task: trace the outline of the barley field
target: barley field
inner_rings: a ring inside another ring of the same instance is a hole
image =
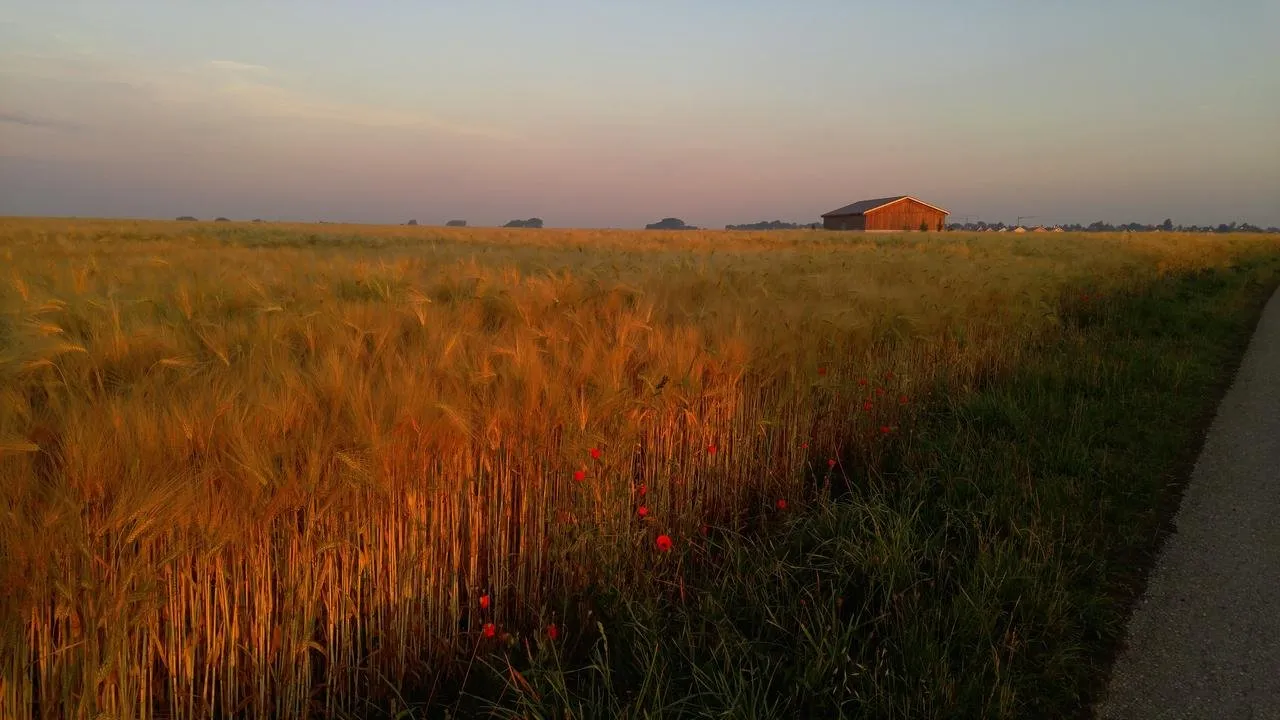
[[[623,597],[684,596],[716,535],[764,536],[882,473],[920,443],[920,424],[1020,368],[1028,354],[1069,332],[1080,316],[1164,278],[1220,270],[1280,252],[1277,236],[904,234],[598,231],[0,219],[0,483],[0,717],[340,717],[406,706],[409,688],[427,698],[486,657],[591,639],[607,631],[587,596],[606,585]],[[846,539],[869,544],[884,540],[873,523]]]

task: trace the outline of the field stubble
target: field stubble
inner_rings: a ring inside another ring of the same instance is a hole
[[[0,239],[7,275],[0,279],[0,567],[4,715],[171,717],[345,712],[395,700],[397,688],[428,689],[453,676],[476,654],[557,624],[557,632],[588,637],[594,622],[579,594],[605,581],[625,594],[680,586],[709,528],[739,531],[797,513],[832,486],[858,485],[913,442],[913,417],[1017,366],[1027,347],[1062,330],[1064,312],[1169,273],[1224,266],[1274,245],[1276,239],[1176,235],[1012,237],[953,234],[886,237],[804,232],[774,233],[472,230],[3,220]]]

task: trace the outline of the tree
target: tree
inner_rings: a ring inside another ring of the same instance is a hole
[[[199,220],[196,217],[187,215],[183,215],[185,216],[180,216],[176,218],[177,221],[190,222],[194,222]]]
[[[678,218],[665,218],[656,223],[646,224],[645,229],[656,230],[694,230],[698,228],[685,224],[684,221]]]
[[[410,219],[406,224],[406,225],[411,226],[417,226],[419,222],[415,219]]]
[[[1169,232],[1173,230],[1173,223],[1170,218],[1166,218],[1160,226],[1160,229],[1166,232]]]
[[[214,222],[230,222],[229,218],[223,217],[217,217]]]
[[[464,220],[449,220],[446,224],[447,227],[466,227],[468,221]]]
[[[763,231],[806,228],[811,226],[777,220],[760,222],[724,226],[726,230],[740,230]]]

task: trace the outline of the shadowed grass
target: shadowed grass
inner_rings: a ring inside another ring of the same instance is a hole
[[[679,597],[661,589],[633,596],[599,589],[602,639],[579,639],[587,655],[569,660],[545,642],[492,668],[505,677],[506,694],[490,709],[516,717],[1057,717],[1083,715],[1108,666],[1149,558],[1174,507],[1188,450],[1198,446],[1203,417],[1237,363],[1262,305],[1280,281],[1280,260],[1274,257],[1235,268],[1182,273],[1104,300],[1074,302],[1061,336],[1038,346],[1008,375],[939,403],[915,427],[897,464],[859,480],[841,497],[820,496],[804,513],[775,518],[767,532],[748,536],[728,533],[690,550]]]

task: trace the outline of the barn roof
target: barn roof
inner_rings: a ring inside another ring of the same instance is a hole
[[[934,209],[946,213],[944,209],[934,206],[907,195],[900,195],[859,201],[824,214],[820,217],[861,215],[889,204],[909,198]]]

